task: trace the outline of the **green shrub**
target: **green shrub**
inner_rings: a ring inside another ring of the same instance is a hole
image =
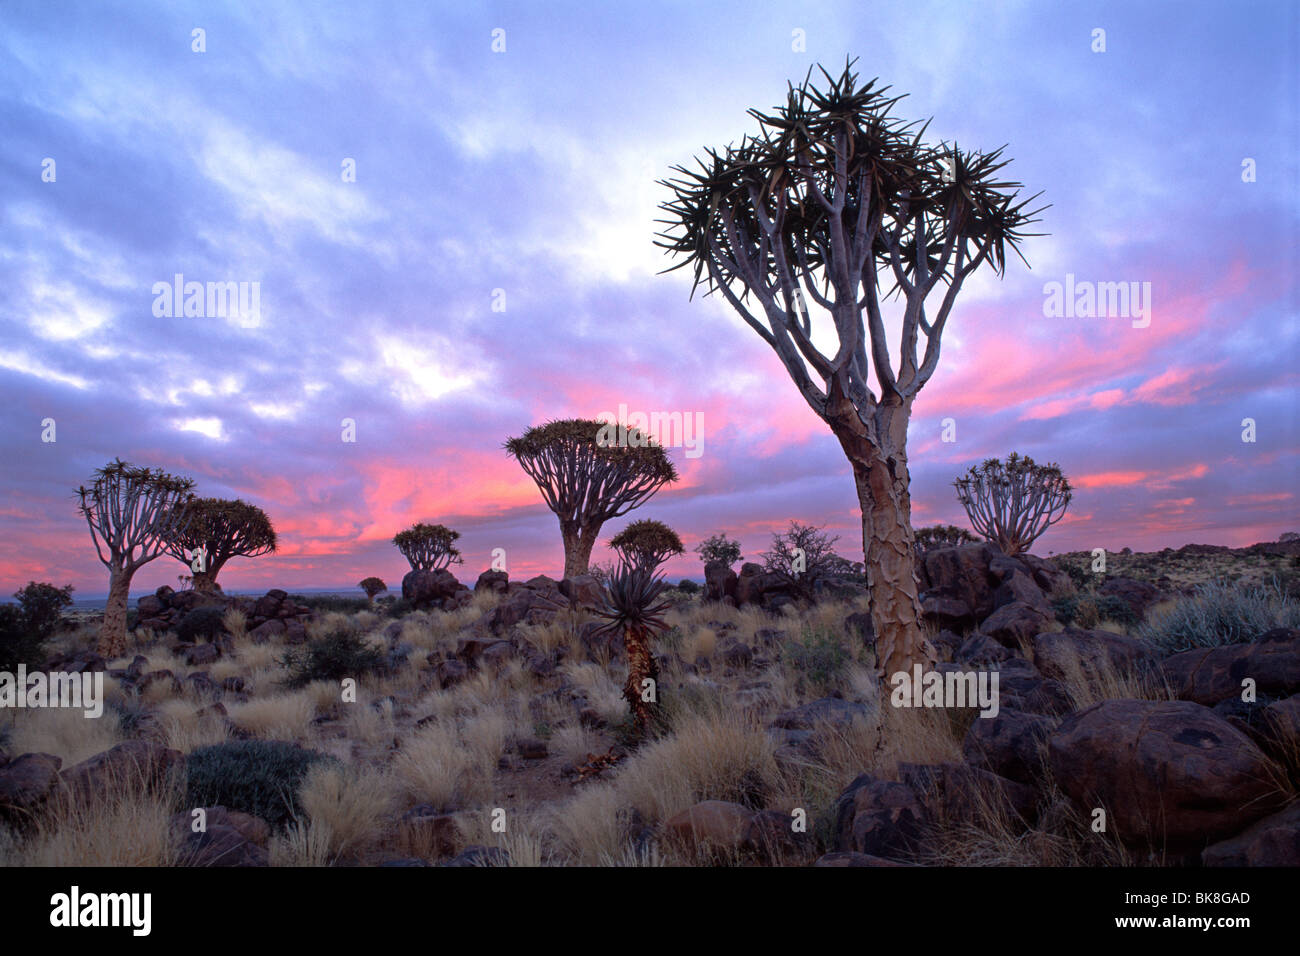
[[[218,805],[255,815],[276,826],[283,826],[301,813],[298,790],[308,770],[319,762],[337,762],[334,757],[287,742],[250,740],[229,742],[196,749],[186,760],[186,805],[192,808]]]
[[[1212,582],[1199,586],[1191,596],[1182,598],[1169,607],[1155,613],[1151,619],[1138,629],[1138,636],[1169,654],[1189,649],[1251,642],[1269,630],[1281,627],[1300,628],[1300,607],[1275,580],[1271,586],[1252,587]]]
[[[1102,621],[1110,621],[1128,628],[1135,627],[1139,622],[1139,618],[1127,602],[1115,595],[1098,595],[1090,591],[1065,596],[1053,601],[1052,606],[1058,620],[1064,625],[1090,629],[1098,627]]]
[[[225,607],[210,606],[196,608],[188,612],[181,621],[177,631],[178,638],[184,642],[196,642],[202,639],[213,641],[226,632],[224,621]]]
[[[696,582],[689,579],[682,579],[676,586],[677,589],[687,594],[694,595],[702,590],[701,585]]]
[[[350,622],[343,622],[303,646],[301,650],[288,652],[281,662],[288,672],[283,684],[289,687],[301,687],[317,680],[337,681],[347,677],[358,678],[364,674],[381,671],[385,666],[385,656],[378,650],[368,645],[356,625]]]
[[[388,617],[400,619],[417,610],[412,602],[404,598],[400,598],[383,604],[383,608],[384,612]]]
[[[787,639],[782,650],[782,660],[790,665],[798,675],[801,688],[805,683],[818,693],[825,693],[834,687],[842,679],[849,660],[849,654],[838,636],[828,631],[806,631],[797,639]]]
[[[17,605],[0,605],[0,670],[13,672],[19,664],[40,665],[44,660],[43,645],[59,626],[62,619],[62,609],[71,604],[72,586],[57,588],[50,584],[30,582],[27,586],[16,592]]]

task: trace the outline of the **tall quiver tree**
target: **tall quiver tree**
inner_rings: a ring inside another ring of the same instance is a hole
[[[609,541],[609,546],[618,554],[621,563],[653,573],[671,556],[683,554],[684,550],[680,537],[664,523],[654,520],[640,520],[631,523]]]
[[[1024,553],[1049,526],[1062,518],[1072,498],[1071,486],[1057,464],[1037,465],[1032,458],[1012,452],[1004,463],[996,459],[988,459],[954,482],[958,499],[965,509],[973,527],[988,540],[995,543],[1009,556]]]
[[[913,400],[937,368],[942,333],[963,281],[985,263],[1002,275],[1008,249],[1015,251],[1035,213],[1015,201],[1020,184],[996,181],[1002,150],[987,155],[921,143],[923,132],[888,115],[898,99],[872,81],[860,87],[850,61],[837,80],[822,70],[826,89],[814,88],[809,75],[772,114],[750,110],[761,131],[699,161],[699,172],[676,166],[681,178],[663,182],[675,195],[661,207],[669,217],[657,243],[693,267],[695,285],[720,294],[776,353],[808,405],[829,425],[852,466],[862,514],[864,556],[880,672],[886,675],[933,662],[933,650],[923,639],[914,563],[906,440]],[[897,366],[891,358],[882,305],[882,272],[887,294],[901,295]],[[938,306],[928,313],[926,301],[933,296]]]
[[[426,571],[445,569],[452,563],[462,563],[462,556],[453,543],[460,537],[460,533],[438,524],[417,523],[410,528],[398,533],[392,541],[408,561],[413,571],[421,570]]]
[[[643,503],[665,484],[677,480],[677,471],[663,448],[637,428],[584,419],[566,419],[531,427],[523,435],[507,440],[504,447],[537,484],[547,504],[559,519],[565,554],[564,577],[587,574],[591,552],[604,522],[624,514]]]
[[[238,499],[198,498],[188,504],[190,519],[165,541],[165,551],[191,568],[193,589],[200,591],[218,590],[217,576],[226,563],[234,556],[252,557],[274,552],[277,546],[277,535],[268,516],[258,507]]]
[[[125,654],[127,606],[131,579],[140,567],[164,553],[167,542],[183,530],[189,518],[186,506],[192,499],[193,480],[115,460],[94,473],[91,487],[78,487],[79,511],[86,518],[100,559],[110,572],[109,593],[96,652],[107,659]]]

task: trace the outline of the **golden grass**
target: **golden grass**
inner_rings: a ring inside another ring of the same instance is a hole
[[[386,817],[396,806],[396,788],[393,779],[383,772],[365,768],[350,768],[319,764],[310,769],[299,790],[299,801],[317,837],[326,840],[329,855],[334,858],[359,852],[375,844],[384,832]]]
[[[14,754],[33,753],[46,753],[62,758],[64,769],[109,749],[125,740],[118,714],[106,706],[101,716],[89,719],[81,709],[57,708],[26,709],[9,711],[13,715],[9,749]]]
[[[24,866],[147,867],[174,865],[177,847],[169,821],[179,804],[179,794],[169,790],[154,792],[139,788],[112,788],[108,795],[92,805],[78,804],[71,801],[58,801],[48,815],[39,819],[29,833],[18,835],[0,830],[0,865]]]
[[[305,691],[277,693],[261,698],[255,698],[243,703],[232,704],[229,708],[230,720],[238,727],[258,737],[277,740],[300,741],[308,737],[316,712],[312,696]]]

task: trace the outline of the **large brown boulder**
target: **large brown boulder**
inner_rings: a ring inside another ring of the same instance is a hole
[[[927,597],[946,598],[959,601],[968,608],[973,620],[982,621],[995,610],[994,597],[996,587],[1002,582],[990,569],[990,563],[998,558],[1006,558],[996,545],[986,542],[934,549],[926,552],[920,564],[921,581]]]
[[[832,838],[834,850],[879,857],[904,856],[916,848],[925,819],[925,811],[919,798],[913,789],[903,783],[881,780],[862,773],[840,795],[833,806],[834,824]]]
[[[442,602],[461,591],[468,589],[458,581],[452,573],[446,569],[430,570],[413,570],[405,575],[402,582],[402,597],[417,607],[441,606]]]
[[[183,764],[184,758],[180,752],[147,740],[129,740],[61,772],[61,778],[74,802],[91,803],[127,793],[137,792],[163,783],[173,770]]]
[[[720,601],[727,597],[735,599],[738,576],[730,566],[721,561],[712,561],[705,564],[705,600],[714,601]]]
[[[979,633],[987,636],[1003,646],[1017,650],[1032,643],[1036,636],[1051,626],[1053,620],[1049,613],[1038,607],[1021,601],[1014,601],[999,607],[979,625]]]
[[[1210,705],[1242,694],[1244,679],[1253,678],[1257,694],[1282,697],[1300,692],[1300,630],[1281,628],[1269,631],[1254,642],[1212,648],[1188,650],[1168,657],[1160,665],[1165,678],[1180,698]]]
[[[500,570],[489,569],[481,573],[475,583],[474,592],[489,591],[500,594],[504,594],[508,591],[509,581],[507,572]]]
[[[970,763],[1017,782],[1036,786],[1045,769],[1048,738],[1060,721],[1056,718],[1045,715],[1027,713],[1002,706],[996,716],[973,720],[964,741],[963,756]]]
[[[1237,832],[1281,806],[1283,798],[1278,788],[1281,770],[1248,737],[1206,707],[1187,701],[1120,700],[1103,701],[1067,717],[1049,740],[1049,762],[1055,781],[1081,809],[1105,808],[1111,830],[1130,843],[1150,841],[1173,848],[1216,840]]]
[[[551,623],[572,607],[569,601],[557,588],[535,588],[524,586],[514,592],[505,600],[489,611],[484,620],[494,634],[501,635],[518,623],[542,625]]]
[[[594,610],[602,606],[604,602],[604,590],[592,575],[582,575],[569,578],[563,578],[557,586],[561,594],[568,599],[573,608],[580,609]]]
[[[1123,576],[1109,577],[1097,590],[1098,595],[1118,598],[1128,605],[1136,618],[1140,620],[1144,618],[1148,609],[1164,598],[1163,592],[1152,583]]]
[[[1143,670],[1153,663],[1148,646],[1139,640],[1104,630],[1087,630],[1067,628],[1059,632],[1037,633],[1032,642],[1034,664],[1045,677],[1063,681],[1078,667],[1087,678],[1092,679],[1109,672],[1128,673]]]
[[[986,770],[961,763],[919,764],[899,763],[898,768],[899,779],[915,793],[925,809],[928,820],[950,824],[982,826],[991,812],[1008,822],[1023,821],[1025,825],[1033,823],[1036,816],[1037,793],[1034,788]]]
[[[768,604],[778,596],[790,597],[791,588],[789,582],[780,575],[764,571],[759,564],[748,562],[743,565],[735,585],[734,596],[737,607]]]

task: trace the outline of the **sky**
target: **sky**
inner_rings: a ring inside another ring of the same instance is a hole
[[[556,519],[501,443],[535,423],[612,411],[681,412],[704,425],[698,454],[671,449],[681,480],[605,529],[604,540],[638,517],[668,522],[688,546],[725,531],[754,558],[791,519],[829,527],[843,555],[861,559],[861,530],[851,472],[837,441],[801,398],[773,353],[719,297],[697,296],[653,241],[671,167],[756,131],[747,109],[775,107],[814,64],[855,68],[906,95],[894,113],[931,122],[926,140],[1008,153],[1007,174],[1051,205],[1002,278],[983,272],[965,284],[945,331],[939,369],[917,398],[909,433],[913,524],[968,523],[950,483],[973,464],[1014,451],[1059,464],[1076,489],[1067,515],[1034,544],[1036,554],[1095,548],[1151,550],[1194,542],[1242,546],[1300,528],[1296,397],[1300,259],[1300,7],[1292,3],[753,3],[79,3],[8,0],[0,10],[0,565],[4,595],[34,578],[102,595],[108,580],[71,493],[113,457],[193,477],[198,494],[253,501],[272,517],[281,541],[277,555],[232,560],[221,573],[226,589],[348,587],[374,573],[396,588],[407,566],[390,539],[415,521],[440,522],[461,532],[459,577],[471,583],[500,547],[512,576],[559,575],[564,561]],[[1150,293],[1147,319],[1049,315],[1050,283],[1135,282]],[[257,283],[257,317],[169,314],[156,288],[183,281]],[[164,556],[136,573],[133,596],[176,581],[184,566]],[[701,574],[691,553],[667,564],[669,576]]]

